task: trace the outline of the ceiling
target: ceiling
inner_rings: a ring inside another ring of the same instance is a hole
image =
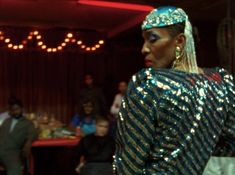
[[[148,12],[145,10],[129,10],[125,8],[125,6],[114,5],[114,7],[105,7],[82,4],[78,3],[78,0],[0,0],[0,26],[26,26],[46,28],[60,27],[85,30],[93,30],[107,34],[109,37],[113,37],[119,33],[139,24]],[[226,14],[226,0],[173,0],[122,0],[112,0],[121,3],[131,3],[143,5],[148,7],[153,6],[167,5],[169,4],[178,6],[183,8],[188,12],[191,19],[196,20],[217,21],[223,18]],[[105,0],[109,2],[109,0]]]

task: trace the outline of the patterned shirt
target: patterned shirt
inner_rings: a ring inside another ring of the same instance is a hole
[[[217,142],[222,135],[225,138],[234,138],[235,134],[235,88],[232,76],[227,73],[224,69],[217,68],[213,69],[204,69],[204,74],[187,73],[182,71],[171,69],[160,69],[156,70],[150,68],[142,70],[133,76],[128,86],[127,94],[124,99],[119,113],[115,160],[118,175],[201,175],[209,159],[216,147]],[[230,146],[234,149],[234,144]]]

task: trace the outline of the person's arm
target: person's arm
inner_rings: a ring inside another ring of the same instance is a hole
[[[28,124],[27,135],[27,139],[23,147],[22,152],[23,156],[27,158],[28,157],[30,156],[32,143],[34,141],[38,138],[39,132],[37,128],[36,129],[34,125],[30,120],[29,126]]]
[[[118,96],[119,95],[116,95],[110,110],[110,113],[113,115],[117,115],[120,109],[119,100],[120,100]]]
[[[138,175],[142,175],[146,166],[146,162],[148,161],[150,155],[151,147],[153,143],[155,132],[155,128],[157,105],[157,99],[155,79],[151,76],[147,76],[145,73],[141,72],[139,76],[134,76],[128,87],[127,94],[124,98],[121,107],[118,120],[118,126],[116,143],[116,147],[115,162],[118,174],[125,175],[131,174]]]
[[[84,165],[85,160],[84,159],[85,150],[84,143],[84,138],[82,138],[79,143],[76,150],[75,157],[76,166],[75,171],[78,173],[80,173],[81,169]]]

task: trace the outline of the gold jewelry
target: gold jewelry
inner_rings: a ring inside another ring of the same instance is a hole
[[[176,60],[179,60],[182,56],[182,51],[180,47],[178,46],[177,45],[175,52],[175,56]]]
[[[180,58],[181,58],[183,54],[181,49],[178,45],[175,50],[175,60],[173,61],[172,68],[173,68],[177,67],[180,63]]]

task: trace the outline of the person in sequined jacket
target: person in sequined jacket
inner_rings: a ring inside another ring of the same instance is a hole
[[[192,27],[186,13],[180,8],[169,6],[164,6],[153,10],[147,16],[142,25],[144,42],[142,50],[147,68],[142,70],[134,75],[129,83],[126,95],[123,100],[119,114],[116,144],[115,161],[117,175],[201,175],[210,157],[216,149],[220,137],[234,139],[235,133],[235,88],[233,78],[227,71],[221,68],[200,68],[197,66],[194,42],[192,34]],[[233,148],[232,142],[228,142],[229,148]]]

